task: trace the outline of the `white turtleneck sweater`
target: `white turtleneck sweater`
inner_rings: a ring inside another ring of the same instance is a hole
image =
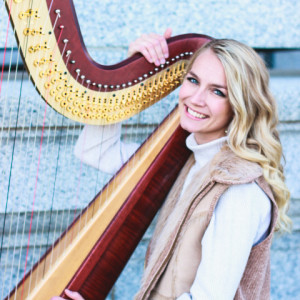
[[[180,296],[177,300],[197,299],[202,300],[225,300],[233,299],[238,286],[243,274],[252,246],[263,240],[267,235],[271,217],[271,204],[269,199],[255,182],[251,183],[231,186],[221,197],[216,206],[211,220],[202,240],[202,259],[197,271],[197,275],[189,292]],[[83,161],[108,173],[114,173],[133,153],[138,146],[134,144],[125,144],[120,141],[120,124],[111,126],[86,126],[78,140],[75,149],[75,155]],[[195,172],[207,164],[226,142],[227,136],[202,145],[197,145],[193,133],[186,140],[187,147],[194,153],[195,161],[184,183],[183,190],[187,187]]]
[[[267,235],[271,217],[271,204],[269,199],[256,183],[251,183],[231,186],[220,198],[216,206],[210,223],[203,237],[202,244],[202,259],[197,271],[197,274],[189,293],[182,294],[177,300],[195,299],[204,300],[220,300],[233,299],[244,271],[252,246],[263,240]],[[195,173],[212,159],[214,155],[218,152],[226,141],[228,137],[224,137],[202,145],[198,145],[195,140],[192,133],[187,139],[186,143],[188,148],[194,153],[195,158],[195,162],[188,175],[184,184],[184,188],[186,187]]]

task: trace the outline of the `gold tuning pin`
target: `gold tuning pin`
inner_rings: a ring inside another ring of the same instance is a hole
[[[28,17],[34,17],[34,19],[38,19],[40,18],[38,14],[38,10],[28,9],[28,10],[24,12],[20,12],[19,14],[19,18],[22,19],[24,19]],[[18,3],[22,2],[22,0],[14,0],[14,2]]]
[[[55,61],[53,59],[51,54],[49,57],[50,58],[46,58],[44,57],[39,60],[35,60],[34,63],[34,65],[35,67],[44,65],[45,64],[49,64]]]
[[[44,71],[41,71],[39,74],[39,75],[42,79],[44,77],[48,77],[51,76],[53,74],[53,70],[52,69],[48,69]]]
[[[44,35],[42,27],[41,26],[39,30],[27,28],[24,29],[23,32],[24,35],[27,36],[31,35],[32,36],[37,36],[37,35],[39,36]]]
[[[37,44],[36,46],[30,46],[28,50],[30,54],[31,53],[34,53],[40,50],[48,50],[51,48],[48,48],[47,43],[46,41],[44,44],[44,45]]]

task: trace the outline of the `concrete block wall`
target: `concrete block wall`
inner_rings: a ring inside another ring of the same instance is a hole
[[[237,39],[255,48],[283,48],[287,49],[300,48],[300,2],[296,0],[272,0],[260,1],[241,0],[165,1],[151,0],[137,1],[95,0],[88,3],[82,0],[74,0],[75,6],[85,43],[92,58],[101,64],[114,64],[125,58],[128,44],[142,33],[151,32],[162,33],[167,26],[173,28],[174,35],[192,32],[202,33],[218,38],[224,37]],[[285,57],[279,56],[273,59],[277,69],[283,72],[273,72],[271,78],[271,88],[278,102],[280,122],[280,132],[286,159],[286,178],[292,197],[290,215],[294,223],[293,234],[275,238],[272,248],[271,281],[272,299],[300,299],[300,189],[298,182],[300,164],[298,159],[300,146],[300,68],[299,55],[288,52]],[[86,166],[81,166],[72,153],[75,142],[81,129],[80,125],[65,119],[50,109],[45,122],[59,134],[55,136],[52,129],[45,133],[43,159],[40,169],[39,187],[36,198],[36,208],[39,212],[34,219],[35,223],[49,218],[51,206],[62,230],[66,226],[64,215],[67,211],[72,215],[86,205],[98,190],[108,180],[107,176]],[[9,196],[12,200],[6,205],[6,188],[9,175],[10,155],[13,147],[14,131],[5,132],[1,139],[0,160],[3,181],[0,185],[0,224],[3,224],[4,212],[19,208],[20,213],[7,215],[9,221],[5,227],[8,236],[10,232],[16,232],[13,240],[4,239],[5,250],[3,255],[8,257],[12,264],[0,267],[0,298],[2,286],[7,293],[14,280],[3,276],[5,269],[16,268],[18,260],[26,255],[26,247],[15,243],[18,238],[18,228],[14,231],[13,220],[17,217],[28,222],[34,185],[34,181],[28,181],[24,187],[24,178],[35,177],[36,165],[34,158],[38,155],[40,131],[26,130],[19,119],[15,157],[12,173],[21,173],[22,176],[12,180],[11,184],[20,188],[11,191]],[[123,299],[131,299],[137,290],[143,269],[144,254],[154,225],[152,225],[139,245],[108,298],[112,300]],[[42,124],[44,105],[27,79],[22,84],[21,105],[26,113],[24,117],[24,123],[30,123],[33,127]],[[16,79],[13,90],[6,88],[4,80],[0,105],[0,117],[7,124],[13,124],[16,117],[21,81]],[[158,114],[171,107],[177,100],[177,91],[168,98],[141,116],[145,123],[151,120],[152,114]],[[57,235],[56,231],[52,230],[47,240],[37,231],[34,238],[41,244],[31,248],[30,264]],[[4,47],[4,37],[6,33],[5,22],[3,18],[0,22],[0,48]],[[8,42],[11,47],[16,45],[11,34]],[[55,186],[56,193],[53,198],[49,186]],[[56,162],[57,152],[60,156],[60,163]],[[26,138],[21,139],[21,133],[25,132]],[[124,133],[128,135],[128,128],[124,128]],[[67,174],[75,174],[74,178]],[[15,278],[22,275],[14,274]],[[17,252],[11,252],[13,247]],[[82,171],[78,174],[80,167]]]

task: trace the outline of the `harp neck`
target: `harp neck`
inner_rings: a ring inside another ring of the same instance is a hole
[[[129,118],[162,99],[179,86],[184,75],[187,62],[195,50],[212,38],[202,35],[190,34],[173,37],[168,41],[170,57],[166,64],[159,67],[154,67],[138,54],[115,65],[105,66],[96,63],[88,54],[81,35],[72,0],[60,1],[45,0],[34,2],[29,10],[27,1],[19,2],[6,0],[6,5],[9,10],[25,63],[31,75],[31,79],[46,102],[57,111],[68,118],[80,122],[94,125],[115,123]]]

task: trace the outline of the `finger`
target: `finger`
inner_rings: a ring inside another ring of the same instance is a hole
[[[169,48],[166,40],[171,37],[172,33],[172,29],[171,28],[167,28],[163,36],[163,39],[161,39],[161,47],[163,52],[164,58],[168,58],[169,56]]]
[[[84,300],[84,298],[77,292],[71,291],[67,289],[65,289],[65,292],[68,297],[74,300]]]
[[[148,62],[153,63],[158,66],[165,63],[165,60],[169,55],[168,47],[165,36],[170,38],[172,31],[169,27],[165,32],[163,36],[154,33],[150,34],[144,34],[139,38],[135,41],[130,44],[128,51],[128,55],[130,56],[138,52],[144,56]]]
[[[171,28],[167,28],[165,31],[164,36],[165,39],[167,39],[171,37],[172,33],[172,29]]]
[[[130,56],[136,53],[140,53],[145,57],[148,62],[153,63],[153,61],[154,61],[147,48],[145,44],[145,42],[139,42],[138,40],[129,45],[128,56]]]
[[[168,53],[168,47],[166,41],[164,37],[156,34],[151,34],[149,38],[150,39],[150,43],[152,46],[153,47],[149,48],[148,49],[154,60],[155,57],[155,64],[157,65],[164,64],[165,62],[165,55],[169,54]]]
[[[139,52],[145,57],[148,62],[153,63],[154,61],[154,60],[153,56],[145,46],[143,46]]]
[[[167,41],[166,40],[171,37],[172,33],[172,29],[171,28],[167,28],[164,34],[165,42],[165,44],[163,46],[165,58],[168,58],[169,56],[169,48],[167,44]]]
[[[155,41],[151,38],[150,39],[150,35],[142,35],[140,38],[130,44],[128,51],[128,55],[130,56],[136,53],[140,53],[145,57],[148,62],[153,63],[153,62],[157,65],[159,65],[159,60],[157,54],[155,50],[155,44],[154,46]]]
[[[153,35],[154,38],[160,41],[160,49],[158,46],[156,49],[158,56],[159,57],[161,61],[159,62],[164,63],[165,63],[165,59],[169,57],[169,48],[166,39],[170,38],[172,34],[172,30],[171,28],[167,28],[164,33],[163,36],[157,35]]]
[[[155,51],[152,50],[153,44],[152,46],[152,41],[149,37],[149,34],[143,34],[136,40],[129,45],[128,54],[128,56],[130,56],[136,53],[140,53],[145,57],[148,62],[152,63],[157,59]]]
[[[142,53],[142,51],[144,47],[143,42],[146,36],[144,33],[143,35],[138,38],[134,41],[129,44],[128,52],[128,56],[131,56],[137,53]]]
[[[161,63],[165,63],[165,60],[169,55],[168,45],[166,40],[164,36],[158,36],[158,40],[160,44],[160,46],[158,50],[159,50],[159,54],[161,59]]]
[[[157,66],[161,64],[160,60],[162,55],[160,49],[159,51],[160,45],[160,44],[158,40],[154,38],[150,37],[150,34],[143,42],[143,43],[147,50],[150,55],[152,62]]]

